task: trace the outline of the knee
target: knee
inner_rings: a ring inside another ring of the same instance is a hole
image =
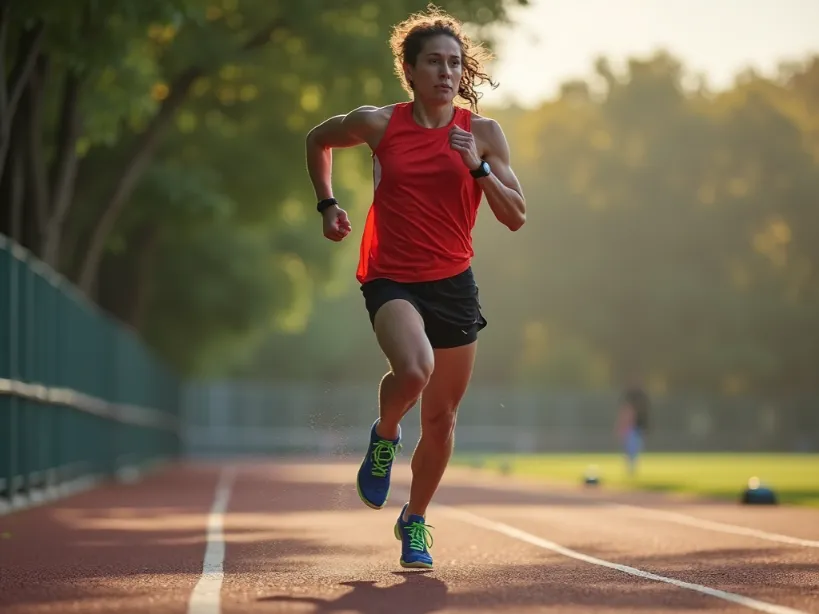
[[[450,441],[454,434],[457,410],[457,405],[435,408],[436,411],[430,412],[422,418],[422,436],[428,441],[444,446]]]
[[[415,396],[420,396],[429,381],[433,371],[434,367],[432,360],[420,359],[408,363],[400,369],[393,370],[399,386],[409,394]]]

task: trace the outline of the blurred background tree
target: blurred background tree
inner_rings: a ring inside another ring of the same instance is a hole
[[[622,73],[615,73],[604,58],[596,64],[597,79],[566,83],[560,96],[533,109],[485,109],[503,125],[513,151],[513,164],[525,189],[530,213],[524,230],[508,234],[484,206],[475,230],[475,265],[489,327],[483,333],[475,377],[477,381],[568,389],[606,390],[638,377],[654,392],[797,394],[817,392],[816,368],[819,363],[819,257],[817,113],[819,58],[783,67],[776,79],[744,74],[730,91],[710,91],[701,80],[693,79],[673,57],[662,53],[632,60]],[[274,335],[253,374],[260,377],[357,377],[364,371],[372,378],[384,367],[363,314],[358,291],[351,291],[316,309],[320,313],[300,335]],[[312,357],[308,364],[284,359],[300,350]],[[347,269],[355,265],[351,245]],[[278,359],[275,347],[289,348]]]
[[[247,0],[82,0],[70,3],[54,0],[4,0],[0,6],[0,49],[7,74],[1,98],[2,230],[65,275],[103,308],[137,330],[164,356],[185,373],[218,373],[246,361],[256,344],[271,331],[299,331],[310,318],[313,296],[342,272],[334,263],[336,251],[322,236],[304,163],[304,137],[309,128],[326,117],[363,104],[387,104],[402,96],[386,42],[391,26],[426,4],[410,0],[390,4],[315,0],[293,3]],[[470,22],[473,30],[504,19],[507,0],[466,0],[448,4],[448,11]],[[336,170],[338,195],[346,202],[368,174],[361,151],[341,156]]]
[[[7,75],[0,92],[0,229],[67,276],[104,309],[137,330],[154,349],[185,374],[269,379],[370,380],[384,370],[353,274],[361,228],[372,193],[370,159],[364,148],[335,152],[336,193],[353,216],[354,232],[341,246],[323,239],[304,162],[304,135],[323,118],[365,104],[386,104],[403,99],[386,42],[391,26],[426,4],[407,0],[392,4],[310,0],[298,4],[252,0],[0,1],[0,48]],[[733,87],[716,92],[668,53],[633,59],[620,71],[600,57],[593,78],[566,82],[560,95],[533,108],[482,108],[504,126],[530,210],[527,226],[516,234],[505,231],[484,205],[475,232],[475,267],[489,326],[483,334],[475,378],[505,384],[603,390],[640,376],[652,390],[766,394],[816,392],[819,356],[819,57],[783,65],[775,77],[740,73]],[[466,0],[445,4],[481,38],[519,1]]]

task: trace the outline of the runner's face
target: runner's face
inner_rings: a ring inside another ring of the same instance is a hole
[[[424,43],[414,66],[406,66],[407,78],[413,82],[415,96],[429,102],[443,104],[451,102],[457,93],[462,77],[461,49],[457,40],[450,36],[444,34],[429,38]]]

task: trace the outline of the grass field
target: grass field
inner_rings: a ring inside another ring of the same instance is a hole
[[[462,465],[480,466],[487,470],[498,472],[505,465],[515,475],[561,482],[580,483],[588,467],[596,465],[601,488],[661,491],[694,494],[729,499],[738,499],[751,477],[757,476],[765,486],[773,489],[781,503],[819,507],[819,454],[672,454],[654,453],[641,456],[636,477],[630,478],[627,474],[622,456],[615,454],[582,454],[526,455],[505,454],[489,455],[459,455],[453,462]]]

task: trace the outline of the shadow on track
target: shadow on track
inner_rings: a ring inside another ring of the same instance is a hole
[[[274,596],[259,598],[263,602],[294,603],[307,603],[315,605],[315,614],[344,611],[365,614],[380,614],[398,611],[397,609],[411,604],[411,611],[416,614],[427,614],[438,611],[447,606],[448,587],[445,582],[433,576],[428,571],[393,571],[392,575],[402,577],[404,582],[386,587],[376,586],[376,580],[341,582],[342,586],[352,587],[352,590],[335,599],[326,599],[314,597]]]

